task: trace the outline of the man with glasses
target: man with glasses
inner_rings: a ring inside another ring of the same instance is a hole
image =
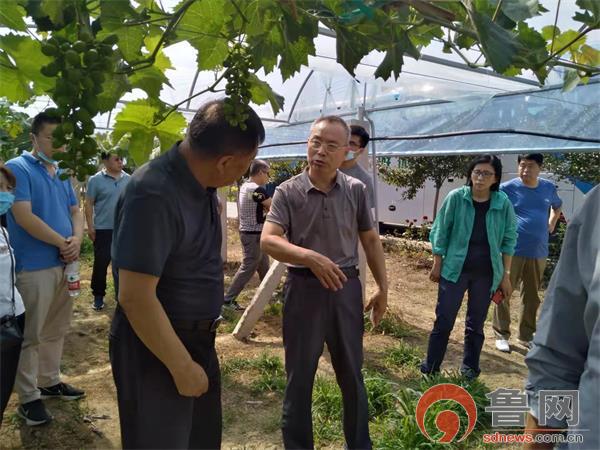
[[[111,251],[114,217],[114,213],[119,196],[129,181],[130,175],[123,171],[123,159],[115,153],[101,152],[101,158],[104,168],[89,179],[87,187],[85,214],[88,227],[87,231],[89,238],[94,242],[94,261],[91,284],[94,299],[92,307],[98,312],[104,308],[104,297],[106,293],[106,275],[108,266],[111,261]],[[118,277],[113,270],[113,278],[115,290],[115,299],[118,299]]]
[[[276,190],[261,238],[261,246],[266,253],[288,265],[283,322],[283,334],[287,380],[283,409],[282,427],[284,446],[289,449],[313,448],[311,404],[313,383],[320,356],[326,343],[342,394],[344,410],[344,433],[348,448],[371,448],[368,426],[368,402],[361,371],[363,360],[363,295],[357,267],[359,238],[366,253],[368,263],[378,288],[366,307],[375,326],[379,323],[387,307],[387,279],[383,249],[372,219],[364,183],[338,171],[349,150],[350,129],[337,115],[318,118],[312,125],[307,150],[308,168],[302,173],[281,184]]]
[[[350,149],[348,155],[340,168],[342,172],[363,182],[367,189],[368,200],[371,208],[375,208],[375,202],[373,178],[370,173],[359,164],[359,158],[366,150],[370,137],[368,132],[362,127],[358,125],[350,125],[351,134],[349,143]]]
[[[260,237],[267,212],[271,204],[271,199],[265,188],[269,180],[269,165],[265,161],[257,159],[251,163],[249,171],[249,180],[241,185],[239,197],[239,231],[243,254],[242,264],[236,273],[224,299],[224,307],[230,308],[234,310],[244,310],[235,300],[255,273],[258,273],[261,281],[269,270],[269,258],[267,254],[262,252],[260,248]]]
[[[536,316],[540,301],[538,293],[543,275],[548,254],[548,237],[553,231],[560,216],[562,201],[558,196],[556,186],[550,181],[539,177],[543,162],[543,155],[537,153],[518,156],[518,177],[502,184],[501,188],[508,196],[514,207],[517,220],[518,239],[510,270],[506,272],[510,275],[511,285],[515,288],[519,287],[520,295],[522,303],[519,322],[518,343],[529,349],[536,329]],[[493,320],[493,326],[496,336],[496,348],[503,352],[510,352],[510,309],[509,298],[505,298],[500,304],[496,305]]]

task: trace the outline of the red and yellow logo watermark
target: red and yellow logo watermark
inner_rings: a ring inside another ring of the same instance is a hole
[[[466,389],[454,384],[439,384],[428,389],[421,397],[417,405],[415,414],[417,423],[423,435],[433,441],[441,443],[449,443],[455,441],[460,442],[466,439],[473,430],[477,421],[477,407],[473,398]],[[435,440],[430,436],[425,427],[425,417],[428,410],[434,403],[443,400],[449,400],[454,401],[462,406],[466,413],[468,420],[468,424],[464,434],[456,439],[460,428],[460,416],[454,411],[449,409],[441,411],[437,416],[435,420],[435,424],[438,430],[444,434],[440,438]]]

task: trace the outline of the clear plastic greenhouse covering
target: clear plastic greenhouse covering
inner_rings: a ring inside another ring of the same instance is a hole
[[[453,100],[420,100],[395,106],[391,105],[372,108],[367,100],[364,105],[364,118],[370,121],[372,128],[372,137],[390,136],[423,135],[474,130],[486,130],[509,129],[600,140],[600,80],[595,79],[568,92],[562,92],[561,87],[557,87],[491,95],[483,93],[467,95]],[[383,156],[460,154],[481,153],[600,151],[600,142],[579,142],[568,139],[558,139],[518,134],[503,133],[499,134],[482,134],[420,140],[392,140],[375,142],[377,155]],[[267,134],[266,147],[260,149],[259,156],[265,158],[291,158],[305,156],[306,144],[271,146],[277,144],[305,141],[309,133],[310,121],[270,128]],[[325,109],[322,114],[338,113],[347,119],[359,118],[358,105],[354,105],[354,111],[338,106],[337,110]]]
[[[532,73],[526,72],[517,77],[502,76],[482,68],[475,69],[467,67],[457,54],[444,54],[442,44],[435,42],[426,48],[419,61],[405,56],[400,78],[384,81],[374,77],[375,70],[385,55],[381,52],[374,51],[362,59],[353,78],[336,60],[336,36],[328,29],[321,29],[315,41],[316,55],[308,57],[308,65],[285,82],[277,70],[269,74],[259,71],[257,75],[285,99],[284,109],[275,114],[269,105],[253,105],[267,127],[267,145],[307,141],[311,121],[322,115],[337,114],[347,119],[362,118],[370,120],[374,136],[418,135],[466,130],[508,128],[598,139],[600,135],[600,80],[593,80],[566,93],[561,92],[562,71],[553,69],[546,81],[547,85],[560,87],[541,89]],[[462,153],[540,151],[600,151],[600,144],[509,134],[492,134],[421,140],[375,141],[372,147],[378,155],[443,154]],[[160,98],[171,105],[185,101],[178,109],[189,122],[200,105],[209,100],[222,97],[223,93],[205,93],[188,101],[184,100],[212,83],[218,73],[198,71],[195,50],[185,41],[165,49],[174,69],[166,71],[169,85],[163,85]],[[546,0],[543,5],[551,12],[528,20],[531,25],[539,28],[554,22],[562,29],[575,28],[579,25],[571,19],[577,8],[575,3]],[[147,96],[143,91],[136,89],[124,96],[113,111],[94,117],[98,132],[108,132],[113,129],[117,115],[127,102]],[[259,155],[265,158],[304,157],[307,145],[261,147]],[[23,109],[32,116],[53,104],[48,97],[40,97]],[[600,30],[593,30],[587,36],[587,44],[600,49]],[[173,8],[179,0],[162,0],[166,8]],[[470,51],[466,54],[474,59],[480,54]],[[0,34],[9,33],[8,29],[0,28]],[[224,82],[216,88],[224,89]]]

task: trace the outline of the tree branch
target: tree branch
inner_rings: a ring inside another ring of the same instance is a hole
[[[586,72],[592,74],[596,73],[600,73],[600,67],[596,67],[574,63],[569,61],[559,60],[554,60],[551,65],[554,66],[560,66],[573,69],[580,71]]]
[[[554,22],[554,26],[552,40],[551,44],[550,53],[551,54],[553,53],[555,40],[556,34],[556,29],[558,18],[559,13],[561,4],[561,0],[558,0],[557,9]]]
[[[452,49],[465,63],[468,67],[473,68],[482,68],[487,66],[478,64],[475,62],[471,62],[461,51],[455,43],[450,40],[446,41],[441,41],[447,43]]]
[[[138,61],[131,64],[133,66],[150,63],[150,65],[154,64],[157,55],[161,48],[164,44],[167,38],[171,33],[183,16],[187,10],[196,0],[186,0],[184,4],[174,13],[171,19],[155,48],[149,57],[143,60]]]
[[[159,121],[154,123],[153,126],[156,126],[165,121],[169,115],[176,111],[180,106],[194,98],[208,92],[216,92],[221,90],[215,90],[215,88],[225,77],[229,73],[230,69],[226,69],[218,78],[216,78],[213,84],[205,89],[196,93],[192,95],[180,102],[171,106],[167,112]]]
[[[494,13],[492,17],[492,22],[495,22],[498,14],[499,14],[502,3],[502,0],[499,0],[496,8]]]
[[[577,36],[565,45],[555,52],[553,53],[540,64],[540,66],[541,66],[547,63],[559,55],[564,51],[569,48],[572,44],[576,42],[588,33],[594,30],[594,29],[589,27],[584,30],[585,31],[580,32]]]
[[[149,19],[141,21],[124,22],[124,26],[130,27],[128,26],[135,26],[153,23],[165,21],[173,16],[168,15],[170,16],[166,16],[159,18]]]
[[[244,23],[248,23],[248,21],[244,14],[239,7],[235,1],[236,0],[230,0],[236,10],[241,17]]]

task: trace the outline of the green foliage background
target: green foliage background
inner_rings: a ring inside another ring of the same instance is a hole
[[[247,102],[269,104],[275,114],[283,108],[283,99],[256,75],[262,70],[267,74],[277,69],[285,80],[295,74],[316,53],[314,40],[320,23],[336,33],[337,61],[352,75],[363,56],[375,49],[386,53],[374,76],[386,79],[400,76],[406,55],[418,59],[423,49],[435,42],[443,43],[444,51],[456,53],[471,67],[490,67],[499,74],[516,75],[531,69],[542,84],[551,68],[565,66],[565,89],[600,71],[600,53],[587,44],[587,35],[600,27],[600,3],[596,0],[575,0],[578,10],[573,19],[581,25],[577,30],[561,30],[551,25],[536,31],[526,20],[547,11],[538,0],[391,1],[387,0],[183,0],[172,9],[165,10],[157,0],[15,0],[0,2],[0,25],[12,30],[0,38],[0,96],[20,104],[40,95],[49,95],[59,108],[55,112],[69,124],[59,128],[54,137],[57,143],[66,142],[70,150],[62,157],[63,165],[81,178],[95,169],[92,162],[98,149],[91,137],[94,132],[93,118],[96,114],[111,111],[123,96],[134,89],[141,89],[147,97],[127,104],[116,116],[115,139],[128,135],[130,142],[129,155],[138,165],[146,161],[156,141],[164,151],[180,138],[187,122],[177,108],[205,92],[226,92],[230,122],[243,128]],[[170,85],[165,71],[174,67],[163,50],[182,41],[188,42],[195,49],[198,70],[215,71],[214,83],[198,87],[198,91],[177,104],[168,104],[159,98],[162,87]],[[466,50],[481,50],[483,58],[469,60]],[[28,28],[26,19],[36,24],[34,30]]]

